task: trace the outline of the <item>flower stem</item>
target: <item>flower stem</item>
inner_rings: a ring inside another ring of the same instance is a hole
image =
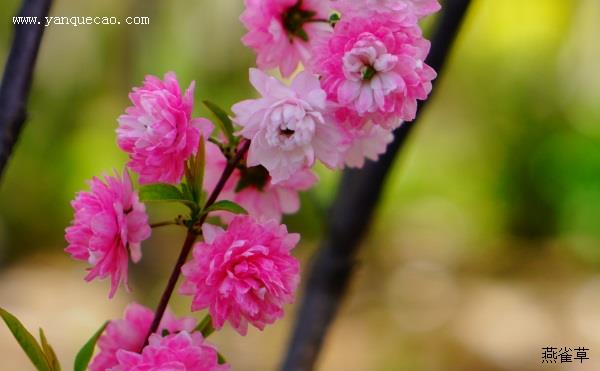
[[[208,313],[201,321],[199,325],[196,327],[194,331],[198,331],[202,333],[203,337],[206,338],[212,334],[215,330],[215,329],[212,323],[212,317]]]
[[[198,221],[194,225],[189,228],[179,256],[167,283],[155,312],[154,318],[145,339],[142,349],[148,344],[148,340],[151,334],[155,333],[158,329],[160,323],[174,290],[181,271],[181,267],[184,265],[197,237],[199,236],[201,228],[209,213],[202,213]],[[250,140],[245,140],[239,148],[235,156],[229,161],[213,191],[211,193],[203,208],[206,209],[215,202],[222,191],[227,181],[235,169],[237,165],[243,158],[249,148],[250,144]]]
[[[162,295],[159,303],[155,312],[155,315],[149,331],[144,342],[144,346],[147,345],[149,336],[157,330],[176,285],[177,281],[179,277],[179,273],[189,254],[198,235],[193,229],[189,229],[187,233],[186,238],[179,256],[169,279],[166,287]]]
[[[182,215],[178,215],[175,219],[166,221],[158,222],[150,224],[150,227],[154,229],[155,228],[172,225],[176,225],[185,226],[185,222],[186,222],[183,216]]]
[[[174,225],[179,224],[174,221],[162,221],[164,222],[159,222],[150,224],[150,227],[154,229],[155,228],[172,225]]]

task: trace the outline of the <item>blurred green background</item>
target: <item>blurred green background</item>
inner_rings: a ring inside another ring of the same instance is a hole
[[[600,369],[600,6],[599,0],[475,0],[435,96],[390,177],[381,206],[362,251],[357,272],[343,308],[325,344],[317,370],[396,371],[596,370]],[[244,31],[237,19],[242,10],[242,0],[207,1],[195,0],[114,0],[96,1],[55,0],[53,16],[150,16],[150,26],[50,26],[45,31],[29,105],[29,118],[0,187],[0,305],[18,315],[30,329],[43,327],[67,370],[77,349],[105,319],[118,317],[131,299],[154,307],[183,239],[180,230],[158,230],[144,248],[144,260],[132,269],[134,293],[107,300],[108,282],[83,282],[85,264],[71,260],[64,252],[63,231],[73,217],[69,202],[91,176],[122,168],[126,158],[115,145],[116,119],[128,104],[127,92],[148,73],[160,75],[173,69],[184,84],[196,79],[196,100],[209,99],[225,106],[254,95],[246,75],[255,58],[239,41]],[[296,308],[290,307],[286,319],[262,332],[253,330],[244,338],[227,329],[210,337],[237,370],[275,370],[284,350]],[[324,212],[334,195],[338,175],[321,169],[321,184],[303,197],[303,211],[286,220],[292,230],[303,233],[303,242],[295,252],[307,265],[323,228]],[[581,364],[541,365],[541,347],[590,347],[589,360]],[[0,370],[27,370],[31,367],[5,327],[0,326]],[[19,6],[18,0],[2,0],[0,7],[0,60],[5,60],[11,40],[12,18]],[[160,220],[180,209],[150,205],[151,220]],[[176,298],[173,307],[178,314],[188,314],[189,298]],[[197,114],[207,115],[198,105]]]

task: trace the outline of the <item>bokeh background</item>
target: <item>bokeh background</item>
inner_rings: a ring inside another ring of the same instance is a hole
[[[599,0],[475,0],[434,98],[421,117],[419,125],[390,176],[382,202],[360,256],[360,262],[348,296],[324,346],[317,370],[376,371],[600,370],[600,16]],[[55,16],[150,16],[150,26],[49,26],[44,36],[29,105],[29,119],[0,186],[0,305],[15,313],[33,331],[43,327],[67,370],[77,350],[105,319],[119,317],[128,302],[135,300],[154,307],[182,242],[181,230],[159,229],[144,247],[144,260],[133,268],[133,293],[107,300],[108,282],[83,282],[85,264],[71,260],[64,252],[63,230],[72,217],[69,202],[89,177],[123,167],[126,158],[115,145],[116,119],[128,104],[127,92],[148,73],[161,75],[173,69],[184,83],[197,80],[196,99],[212,100],[226,107],[253,94],[246,75],[255,58],[239,41],[244,31],[237,19],[242,10],[242,0],[126,0],[85,1],[57,0],[51,13]],[[244,338],[227,329],[210,337],[237,370],[275,370],[285,348],[295,309],[289,306],[287,318],[262,332],[253,330]],[[303,196],[303,210],[286,220],[292,230],[303,233],[303,241],[296,251],[307,267],[325,222],[325,210],[334,196],[338,175],[321,169],[320,186]],[[0,326],[0,371],[28,370],[32,368],[4,326]],[[542,365],[541,347],[589,347],[589,359],[582,364]],[[5,60],[11,39],[11,18],[19,8],[19,0],[2,0],[0,7],[0,60]],[[177,206],[148,206],[155,221],[180,211]],[[189,298],[177,298],[173,307],[178,314],[188,314]],[[427,32],[435,18],[424,23]],[[208,115],[198,106],[197,115]]]

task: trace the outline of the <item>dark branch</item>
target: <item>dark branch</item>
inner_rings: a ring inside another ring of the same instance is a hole
[[[179,256],[173,269],[155,312],[154,317],[144,342],[143,347],[147,345],[150,336],[157,331],[172,295],[180,275],[182,266],[184,265],[193,247],[195,241],[198,235],[198,232],[208,217],[208,213],[203,213],[195,225],[190,227],[187,234]],[[245,139],[238,149],[235,156],[229,162],[221,175],[217,184],[209,196],[202,209],[205,210],[216,202],[226,183],[238,164],[240,163],[248,151],[251,142]]]
[[[313,369],[326,333],[338,309],[351,277],[356,253],[368,227],[380,196],[388,173],[397,154],[403,146],[409,134],[417,123],[406,123],[396,130],[394,139],[383,156],[376,162],[368,162],[363,169],[349,169],[344,171],[336,198],[330,210],[329,224],[326,229],[324,238],[314,259],[307,279],[306,292],[300,307],[288,352],[281,371],[305,371]],[[468,7],[470,0],[447,0],[432,39],[432,47],[426,63],[441,73]],[[427,101],[419,104],[419,112],[423,109]]]
[[[24,24],[16,25],[12,44],[5,68],[0,90],[0,178],[26,119],[26,104],[31,84],[34,67],[44,29],[45,18],[48,14],[52,0],[24,0],[18,16],[25,17],[36,17],[41,24]]]

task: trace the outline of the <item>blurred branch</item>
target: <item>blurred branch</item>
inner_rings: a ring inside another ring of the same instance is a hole
[[[24,0],[18,15],[20,17],[37,17],[41,24],[24,24],[14,25],[14,37],[5,68],[0,90],[0,178],[26,119],[26,104],[29,93],[35,63],[44,29],[45,18],[48,14],[52,0]]]
[[[282,371],[304,371],[313,369],[326,333],[338,309],[351,277],[356,253],[370,223],[376,205],[381,195],[385,180],[394,160],[417,122],[404,124],[394,132],[395,138],[388,148],[386,153],[376,162],[369,162],[361,169],[347,169],[343,173],[338,192],[330,211],[329,224],[326,229],[324,237],[313,261],[312,266],[307,278],[306,291],[300,307],[287,355],[281,368]],[[447,0],[433,35],[431,51],[425,62],[441,74],[446,61],[469,5],[470,0]],[[423,108],[430,99],[419,103],[419,113]]]

